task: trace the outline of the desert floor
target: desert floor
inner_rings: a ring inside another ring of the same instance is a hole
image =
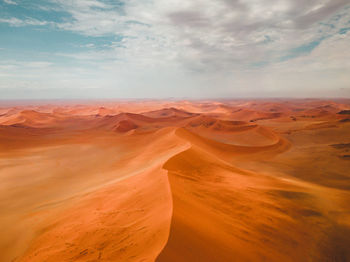
[[[26,101],[0,102],[0,262],[49,261],[110,261],[165,262],[302,261],[350,261],[350,100],[271,99],[267,100],[179,101]]]

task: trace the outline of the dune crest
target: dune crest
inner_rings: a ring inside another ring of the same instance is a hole
[[[59,105],[3,107],[0,112],[0,226],[3,233],[0,237],[0,261],[155,261],[159,262],[198,261],[345,261],[350,260],[350,176],[348,172],[350,133],[350,125],[347,114],[339,113],[350,109],[350,101],[293,100],[289,101],[172,101],[132,102]]]

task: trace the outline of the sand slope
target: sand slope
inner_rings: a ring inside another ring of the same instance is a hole
[[[0,131],[0,261],[214,261],[350,261],[350,150],[350,124],[348,115],[342,113],[350,108],[350,101],[291,100],[286,101],[159,101],[131,102],[52,105],[20,105],[1,107]]]

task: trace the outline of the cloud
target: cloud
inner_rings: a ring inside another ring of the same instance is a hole
[[[18,5],[15,1],[11,0],[4,0],[5,3],[11,5]]]
[[[57,27],[63,30],[67,30],[77,32],[84,35],[91,36],[100,36],[114,34],[123,29],[127,20],[122,15],[122,8],[118,1],[117,4],[110,4],[95,0],[79,0],[75,1],[63,0],[54,1],[60,9],[68,13],[72,18],[68,21],[57,24]]]
[[[24,19],[24,20],[13,17],[11,18],[0,18],[0,23],[6,23],[10,25],[15,27],[26,26],[30,25],[31,26],[41,26],[45,25],[50,24],[50,22],[37,20],[37,19],[30,18]]]
[[[47,68],[51,66],[52,64],[51,62],[43,61],[21,61],[9,60],[5,60],[0,63],[0,68],[4,69],[19,69],[23,70],[32,69],[38,69]]]
[[[176,89],[181,94],[216,96],[251,95],[294,95],[294,88],[301,94],[313,94],[319,86],[325,94],[331,95],[334,88],[345,88],[350,85],[350,79],[344,76],[350,73],[348,56],[349,36],[350,6],[348,0],[245,0],[190,0],[186,1],[170,0],[136,0],[120,1],[78,0],[50,0],[41,6],[41,11],[50,14],[65,14],[64,18],[54,22],[44,21],[38,17],[10,17],[0,18],[0,22],[13,26],[51,26],[51,30],[68,31],[89,38],[89,42],[79,45],[80,51],[57,52],[53,55],[70,60],[68,65],[51,64],[45,67],[47,78],[39,77],[36,83],[49,79],[59,79],[58,74],[67,76],[66,82],[57,81],[49,83],[58,88],[57,83],[68,86],[69,81],[78,87],[87,86],[87,79],[106,89],[115,89],[118,95],[122,89],[127,95],[140,94],[170,95]],[[16,65],[19,72],[41,73],[34,67]],[[110,42],[101,46],[92,40],[110,36]],[[126,85],[132,90],[138,90],[144,88],[144,92],[124,91]]]
[[[110,36],[124,36],[123,52],[133,55],[139,51],[151,54],[159,53],[158,50],[166,51],[164,55],[170,54],[167,50],[172,50],[172,57],[176,58],[191,70],[234,68],[256,64],[264,64],[285,59],[290,59],[306,53],[299,50],[338,32],[350,18],[349,9],[345,10],[348,0],[313,0],[309,1],[295,0],[282,0],[277,2],[273,0],[251,0],[247,1],[231,0],[190,0],[185,3],[173,0],[166,1],[158,0],[143,1],[133,0],[123,2],[113,1],[83,0],[72,1],[68,0],[51,1],[53,10],[68,13],[70,18],[66,18],[63,22],[54,23],[33,18],[1,18],[0,22],[7,23],[13,26],[36,25],[46,25],[50,24],[61,30],[66,30],[93,37]],[[341,18],[331,18],[339,11],[344,12],[338,14]],[[135,45],[141,41],[145,44]],[[115,48],[122,47],[115,44]]]
[[[350,18],[349,9],[344,9],[348,3],[346,0],[321,1],[317,0],[305,1],[283,0],[279,1],[269,0],[230,1],[226,0],[213,1],[205,0],[192,0],[185,3],[173,0],[165,1],[158,0],[148,1],[131,0],[123,3],[103,2],[95,0],[81,0],[77,1],[59,0],[58,5],[72,16],[71,20],[57,25],[60,29],[72,31],[89,36],[122,35],[126,40],[123,44],[123,57],[130,53],[132,61],[134,55],[148,54],[148,60],[157,59],[160,50],[164,51],[164,56],[169,59],[169,55],[190,70],[197,71],[235,69],[249,66],[253,64],[265,64],[286,59],[290,59],[307,54],[308,48],[327,37],[337,33],[340,29]],[[340,11],[338,21],[333,16]]]

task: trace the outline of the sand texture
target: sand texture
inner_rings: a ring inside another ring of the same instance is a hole
[[[0,262],[59,262],[72,261],[171,262],[298,261],[337,262],[350,261],[350,113],[350,100],[290,100],[169,101],[127,101],[22,103],[0,104]]]

